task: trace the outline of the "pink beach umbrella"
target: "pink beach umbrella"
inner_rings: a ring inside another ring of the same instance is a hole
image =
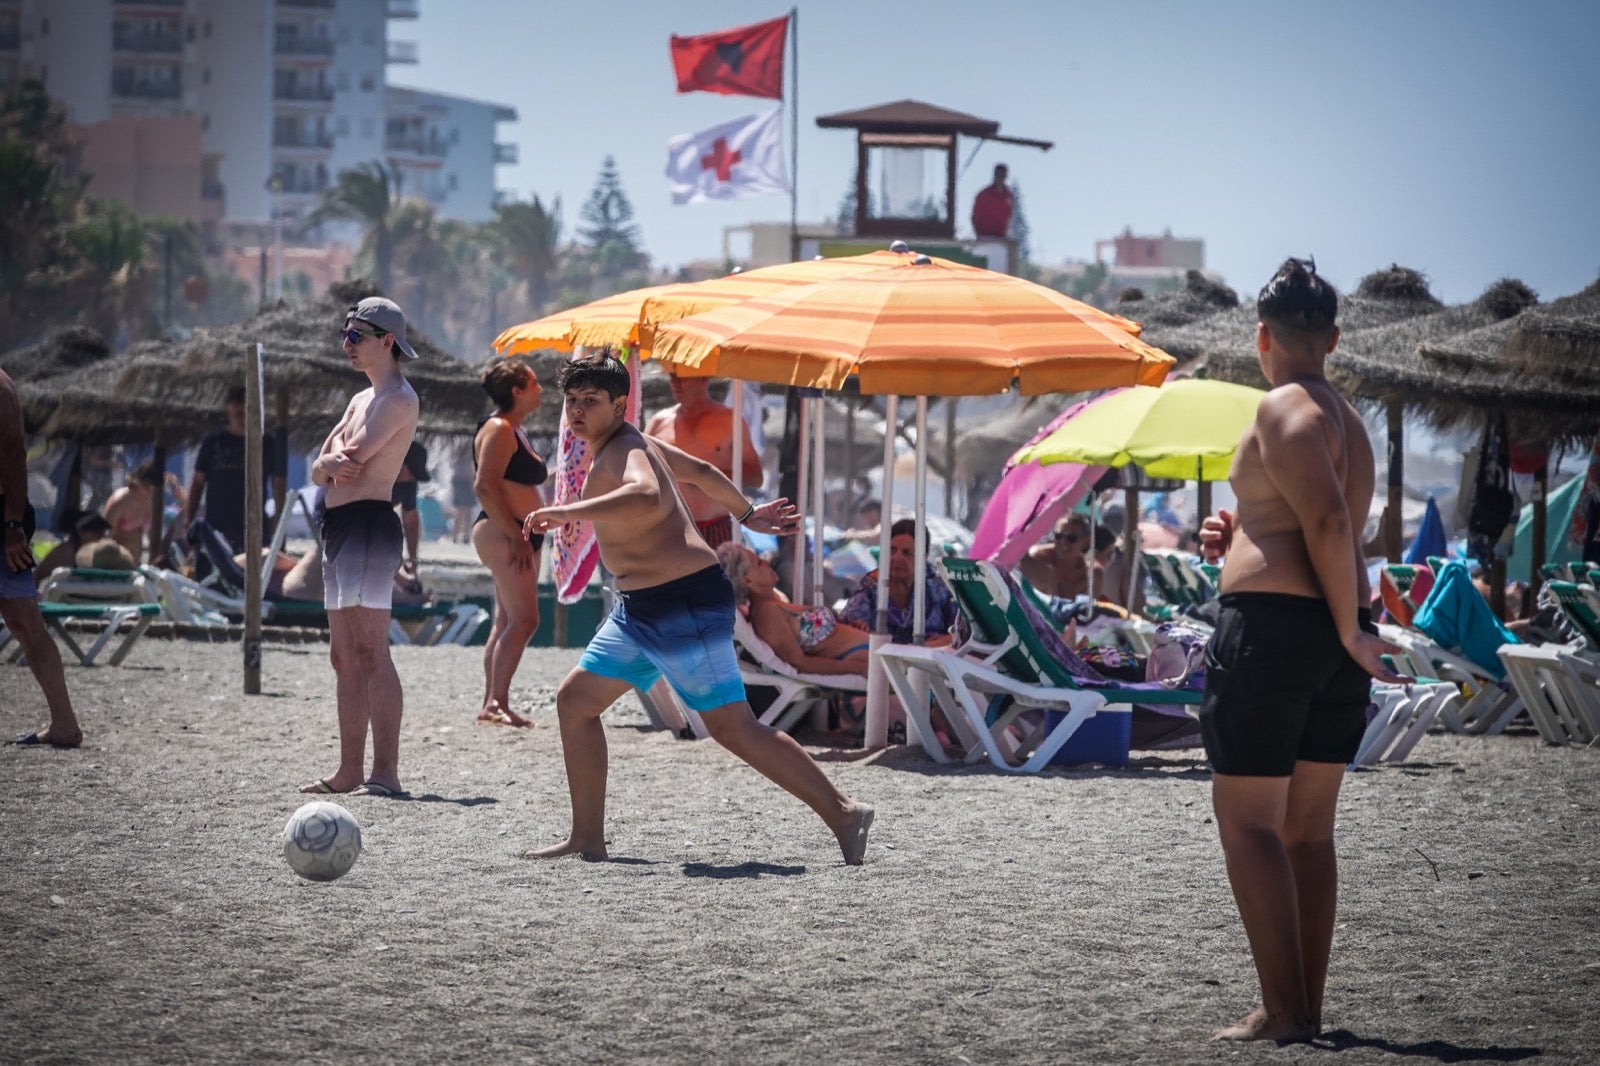
[[[1053,529],[1055,522],[1082,499],[1107,468],[1073,463],[1058,463],[1043,465],[1033,462],[1008,463],[978,522],[970,554],[972,558],[992,561],[1006,569],[1014,566],[1029,549]],[[1035,444],[1095,401],[1089,400],[1071,405],[1037,433],[1027,444]]]

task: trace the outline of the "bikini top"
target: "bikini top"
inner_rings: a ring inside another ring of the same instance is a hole
[[[797,613],[796,618],[798,625],[798,638],[803,651],[809,653],[834,633],[836,626],[836,618],[832,610],[824,605],[818,605]]]
[[[531,486],[541,485],[548,479],[548,468],[532,449],[522,429],[518,427],[515,431],[518,446],[512,455],[503,474],[504,480],[517,484]],[[478,421],[477,427],[479,431],[493,416],[488,416]],[[474,449],[474,470],[477,469],[476,453]]]

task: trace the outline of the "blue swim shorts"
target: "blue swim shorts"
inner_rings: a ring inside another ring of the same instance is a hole
[[[663,675],[687,707],[702,713],[747,698],[733,642],[734,600],[732,586],[719,563],[655,587],[619,592],[615,605],[578,662],[579,669],[626,682],[646,691]]]

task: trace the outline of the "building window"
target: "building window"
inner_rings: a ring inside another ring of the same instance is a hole
[[[455,191],[458,187],[458,177],[456,173],[453,172],[448,175],[447,182],[447,188],[451,191]]]
[[[370,45],[377,45],[377,32],[375,27],[369,26],[363,30],[363,43]]]
[[[371,92],[375,90],[376,84],[376,77],[372,74],[362,74],[361,81],[361,90],[364,92]]]
[[[336,77],[337,89],[341,92],[347,92],[350,87],[349,72],[340,70]]]

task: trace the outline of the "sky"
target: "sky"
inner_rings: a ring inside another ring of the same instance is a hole
[[[798,207],[802,222],[831,219],[854,176],[854,133],[817,128],[816,116],[910,98],[1000,121],[1002,134],[1055,141],[1052,151],[962,140],[957,201],[962,228],[972,196],[1005,161],[1031,229],[1034,259],[1044,265],[1091,258],[1095,241],[1123,231],[1204,239],[1207,268],[1250,297],[1287,255],[1314,255],[1320,270],[1344,290],[1391,262],[1421,270],[1446,302],[1470,301],[1499,277],[1519,277],[1546,299],[1578,291],[1600,275],[1600,67],[1591,52],[1600,35],[1600,5],[1590,0],[1340,0],[1330,3],[1266,0],[930,3],[926,0],[803,0],[798,7]],[[389,68],[391,82],[512,105],[520,117],[499,133],[520,148],[518,165],[498,168],[497,185],[522,197],[560,198],[569,236],[606,155],[614,155],[647,250],[659,266],[721,257],[724,226],[789,220],[787,196],[673,206],[664,174],[667,139],[769,109],[772,100],[675,91],[668,37],[712,32],[780,16],[786,6],[720,0],[578,0],[420,0],[420,19],[390,23],[391,38],[419,41],[420,63]]]

